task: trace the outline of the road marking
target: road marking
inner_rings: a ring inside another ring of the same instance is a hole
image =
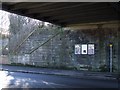
[[[72,87],[67,85],[61,84],[59,84],[51,82],[44,81],[42,80],[43,83],[49,85],[56,85],[62,87],[60,86],[70,88]]]

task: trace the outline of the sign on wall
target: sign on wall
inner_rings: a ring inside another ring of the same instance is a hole
[[[94,44],[76,44],[75,47],[75,54],[86,54],[90,55],[94,54]]]
[[[82,54],[87,54],[87,44],[82,44]]]
[[[80,44],[76,44],[75,47],[75,54],[81,54],[81,45]]]
[[[88,44],[88,52],[89,56],[90,54],[94,54],[94,44]]]

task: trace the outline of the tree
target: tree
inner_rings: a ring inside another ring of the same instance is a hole
[[[17,34],[17,32],[19,32],[22,28],[23,30],[23,28],[27,21],[25,18],[25,17],[18,15],[14,14],[10,14],[9,16],[10,26],[9,25],[10,34]]]

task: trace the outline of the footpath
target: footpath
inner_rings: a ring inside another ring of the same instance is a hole
[[[0,66],[0,70],[4,71],[15,72],[27,73],[38,74],[53,75],[63,76],[67,76],[76,78],[91,79],[98,79],[113,80],[118,80],[119,77],[117,73],[115,74],[116,73],[102,72],[92,72],[84,71],[70,70],[62,70],[54,69],[40,68],[31,67],[17,66],[2,65]]]

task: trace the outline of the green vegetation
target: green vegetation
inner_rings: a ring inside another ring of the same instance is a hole
[[[109,70],[107,67],[107,65],[101,65],[99,68],[100,72],[108,72]]]
[[[14,66],[18,66],[29,67],[42,68],[54,69],[65,70],[77,70],[77,68],[75,67],[68,67],[64,66],[58,67],[54,67],[50,66],[52,67],[48,66],[39,66],[27,64],[17,63],[10,63],[12,64],[8,64],[6,65]]]
[[[109,67],[106,66],[108,65],[101,65],[99,68],[100,72],[109,72]],[[117,70],[115,66],[113,64],[112,69],[113,72]]]

